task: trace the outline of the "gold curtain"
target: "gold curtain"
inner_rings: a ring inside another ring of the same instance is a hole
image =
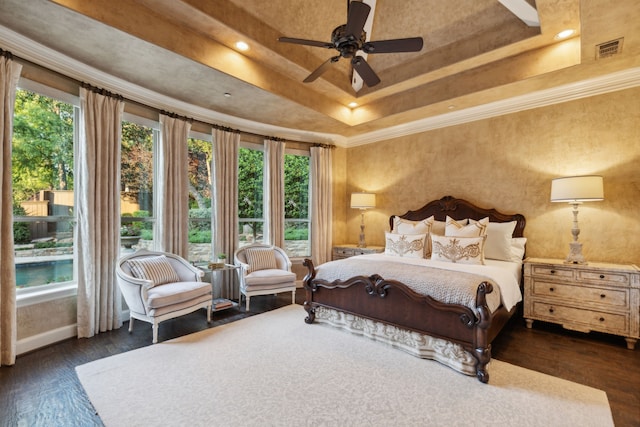
[[[1,167],[0,176],[1,201],[0,206],[0,365],[15,365],[16,351],[17,329],[16,286],[13,233],[12,166],[12,130],[16,89],[22,66],[14,62],[10,53],[0,49],[0,134],[2,141],[0,148]]]
[[[121,97],[85,85],[80,90],[80,139],[75,158],[77,210],[77,218],[78,222],[75,237],[78,265],[77,320],[78,338],[91,337],[98,333],[122,327],[121,312],[121,294],[116,282],[115,270],[120,248],[120,180],[121,126],[124,103]]]

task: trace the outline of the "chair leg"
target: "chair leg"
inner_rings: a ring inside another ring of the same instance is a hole
[[[206,306],[207,316],[207,323],[211,323],[212,309],[212,305],[211,305],[207,307]]]
[[[246,310],[248,313],[249,309],[250,301],[250,297],[247,295],[245,296],[246,304]]]
[[[128,332],[131,333],[133,328],[134,318],[132,317],[130,317],[130,321],[129,325]]]
[[[295,304],[295,296],[296,292],[294,289],[292,292],[292,304]]]
[[[153,338],[152,343],[154,344],[158,342],[158,327],[159,327],[158,323],[154,322],[152,327],[153,331]]]

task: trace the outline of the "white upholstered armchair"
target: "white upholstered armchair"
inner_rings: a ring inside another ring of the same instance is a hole
[[[153,325],[153,343],[157,343],[158,327],[160,322],[190,313],[204,307],[207,313],[207,322],[211,322],[212,292],[211,283],[201,281],[204,273],[179,256],[168,253],[140,250],[120,259],[116,268],[117,281],[129,308],[130,314],[129,332],[132,331],[134,319],[142,320]]]
[[[251,296],[274,294],[285,292],[292,292],[292,304],[295,303],[296,281],[296,275],[291,272],[291,262],[283,249],[278,247],[264,244],[250,244],[235,251],[234,258],[235,264],[240,267],[239,277],[240,281],[240,301],[243,294],[246,298],[246,311],[249,311],[250,301]]]

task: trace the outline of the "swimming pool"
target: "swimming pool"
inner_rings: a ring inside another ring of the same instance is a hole
[[[22,263],[16,264],[16,288],[23,288],[51,283],[69,281],[73,279],[73,259],[66,260],[56,260],[37,262]]]

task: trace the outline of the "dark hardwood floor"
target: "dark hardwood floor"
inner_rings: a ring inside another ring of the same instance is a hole
[[[98,426],[102,425],[77,378],[74,368],[78,365],[145,346],[151,345],[151,326],[138,321],[130,335],[127,330],[127,324],[118,330],[100,334],[90,339],[71,339],[18,357],[15,366],[0,368],[0,426]],[[531,330],[525,328],[522,317],[513,318],[493,344],[493,357],[516,365],[604,390],[608,396],[616,426],[640,426],[640,348],[633,351],[627,350],[624,339],[600,334],[585,334],[570,332],[556,326],[536,322]],[[211,327],[217,326],[289,304],[291,296],[284,294],[277,297],[270,296],[252,298],[250,314],[241,309],[232,309],[214,314],[213,323],[207,325],[202,312],[163,322],[159,331],[159,340],[163,341]],[[297,294],[297,303],[304,302],[304,293],[301,289]]]

